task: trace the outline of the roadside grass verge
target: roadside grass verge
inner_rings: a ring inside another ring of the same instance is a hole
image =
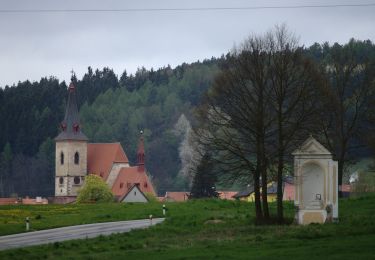
[[[107,204],[103,203],[101,204],[73,204],[59,205],[55,204],[43,205],[14,205],[0,206],[0,235],[4,235],[25,232],[25,221],[26,217],[30,217],[31,231],[40,230],[75,225],[114,221],[140,219],[145,219],[151,214],[156,217],[162,217],[161,205],[158,203],[153,203],[145,205],[128,203],[109,203]]]

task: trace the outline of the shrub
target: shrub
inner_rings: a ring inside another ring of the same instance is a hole
[[[113,195],[110,189],[106,183],[99,177],[95,175],[90,175],[86,177],[84,186],[83,186],[79,192],[77,199],[77,203],[103,202],[112,202],[113,200]]]
[[[149,202],[159,202],[159,201],[156,196],[151,193],[147,192],[144,193],[147,198]]]

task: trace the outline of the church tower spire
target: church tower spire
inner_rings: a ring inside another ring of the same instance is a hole
[[[137,164],[140,170],[144,170],[145,158],[144,141],[143,135],[143,131],[140,132],[140,137],[138,146],[137,155]]]
[[[56,144],[55,187],[55,196],[62,197],[76,196],[79,189],[83,184],[85,177],[87,174],[87,143],[88,139],[81,130],[79,115],[76,100],[76,89],[72,81],[68,89],[68,98],[64,120],[60,123],[61,133],[55,138]]]
[[[60,123],[61,132],[55,139],[56,141],[65,140],[74,140],[87,141],[88,139],[81,130],[79,115],[76,99],[76,89],[72,81],[68,89],[68,100],[64,120]]]

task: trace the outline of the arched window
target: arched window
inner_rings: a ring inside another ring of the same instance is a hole
[[[80,177],[76,177],[78,176],[74,177],[74,184],[78,185],[79,183],[80,185]]]
[[[76,165],[79,164],[79,154],[77,151],[74,156],[74,162]]]
[[[62,166],[64,163],[64,154],[65,153],[61,152],[60,157],[60,162]]]
[[[59,183],[61,186],[64,182],[64,179],[65,178],[61,177],[59,179]]]

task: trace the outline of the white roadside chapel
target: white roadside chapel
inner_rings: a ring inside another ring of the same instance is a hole
[[[323,223],[332,221],[338,219],[338,195],[337,182],[338,178],[337,173],[337,161],[332,161],[332,154],[314,138],[311,135],[301,146],[301,147],[293,152],[294,160],[295,192],[296,220],[298,224]]]

